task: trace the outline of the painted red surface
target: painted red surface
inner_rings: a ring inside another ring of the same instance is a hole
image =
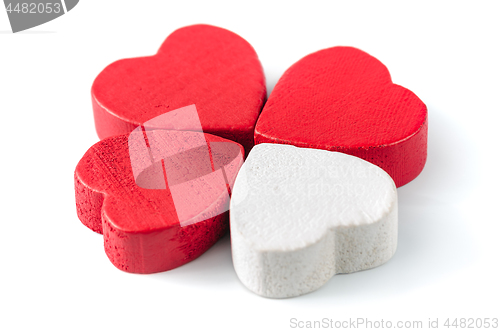
[[[229,196],[245,151],[249,151],[254,143],[278,143],[343,152],[363,158],[383,168],[393,177],[397,186],[405,185],[420,173],[425,164],[427,141],[427,109],[417,96],[407,89],[392,83],[388,70],[378,60],[359,50],[347,47],[337,47],[313,53],[293,65],[278,82],[259,117],[266,94],[263,70],[253,48],[242,38],[226,30],[206,25],[194,25],[177,30],[167,38],[155,56],[120,60],[106,67],[95,80],[91,90],[96,128],[101,141],[90,148],[80,161],[75,171],[76,204],[79,218],[89,228],[104,235],[105,251],[113,264],[124,271],[139,273],[151,273],[169,270],[195,259],[213,245],[227,230]]]
[[[112,263],[121,270],[138,273],[151,273],[169,270],[193,260],[210,248],[228,230],[228,208],[230,188],[243,161],[244,150],[241,145],[219,137],[198,132],[153,130],[133,133],[138,135],[138,140],[127,134],[111,137],[98,142],[88,150],[78,164],[75,171],[75,185],[77,212],[82,223],[93,230],[104,235],[105,251]],[[148,136],[147,148],[142,140],[143,134]],[[140,158],[141,154],[151,155],[151,159]],[[200,145],[200,134],[205,143]],[[141,163],[132,165],[139,158]]]
[[[362,158],[379,166],[391,175],[398,187],[410,182],[421,172],[425,164],[427,152],[427,107],[415,94],[401,86],[392,83],[388,69],[379,61],[365,52],[349,47],[335,47],[316,52],[305,57],[290,67],[279,80],[271,94],[258,120],[255,130],[255,144],[264,143],[277,143],[342,152]]]
[[[253,134],[256,121],[266,97],[265,80],[262,67],[252,46],[239,36],[225,29],[207,25],[194,25],[175,30],[163,43],[156,55],[150,56],[119,60],[106,67],[96,78],[92,87],[92,99],[96,129],[100,139],[131,132],[136,127],[157,116],[187,105],[196,104],[203,131],[238,142],[248,151],[253,145]]]

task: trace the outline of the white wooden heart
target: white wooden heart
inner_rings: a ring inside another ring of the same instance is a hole
[[[342,153],[277,144],[259,144],[253,148],[238,175],[232,193],[230,205],[230,224],[233,262],[237,275],[245,286],[259,295],[275,298],[298,296],[318,289],[336,274],[354,272],[379,266],[389,260],[395,252],[397,244],[397,191],[393,180],[384,170],[362,159]]]

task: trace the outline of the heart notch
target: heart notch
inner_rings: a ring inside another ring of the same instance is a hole
[[[305,57],[290,67],[279,80],[271,94],[256,125],[254,138],[256,143],[276,143],[341,152],[362,158],[384,169],[394,180],[398,188],[406,184],[418,176],[425,164],[427,153],[427,130],[428,126],[426,105],[411,91],[393,83],[388,70],[379,60],[358,49],[350,47],[334,47],[316,52]]]

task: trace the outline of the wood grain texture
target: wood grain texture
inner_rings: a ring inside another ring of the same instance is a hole
[[[187,105],[196,104],[204,131],[242,144],[247,152],[253,145],[253,133],[256,122],[266,97],[265,80],[262,67],[252,46],[241,37],[227,30],[209,25],[193,25],[176,30],[164,41],[156,55],[136,58],[118,60],[105,68],[96,78],[92,87],[92,100],[96,130],[100,139],[131,132],[134,128],[157,116]],[[167,127],[159,129],[172,129]]]
[[[388,70],[380,61],[364,52],[351,47],[333,47],[308,55],[290,67],[279,80],[271,94],[258,120],[255,130],[255,144],[264,143],[277,143],[342,152],[359,157],[375,164],[390,174],[398,187],[410,182],[421,172],[425,164],[427,152],[427,107],[415,94],[401,86],[392,83]]]
[[[138,140],[131,140],[132,135],[119,135],[102,140],[88,150],[78,164],[75,171],[75,185],[77,212],[82,223],[93,230],[103,234],[106,253],[113,264],[121,270],[138,273],[150,273],[170,270],[195,259],[213,245],[228,230],[228,210],[230,188],[243,161],[244,150],[240,144],[212,135],[197,132],[152,130],[143,133],[148,136],[148,152],[133,150],[143,148]],[[151,161],[139,165],[139,172],[134,176],[133,159],[143,153],[152,155]],[[161,176],[159,186],[153,183],[155,173],[150,171],[160,164]],[[200,136],[207,142],[205,152],[199,144]],[[193,171],[193,165],[208,165],[208,169],[201,167]],[[151,189],[153,185],[160,189]],[[137,134],[144,135],[140,130]]]

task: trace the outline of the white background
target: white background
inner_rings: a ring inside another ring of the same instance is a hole
[[[5,331],[231,331],[291,331],[290,319],[307,320],[365,318],[375,321],[424,320],[439,318],[441,327],[446,318],[500,318],[499,286],[500,220],[499,216],[500,24],[498,2],[365,2],[270,2],[204,1],[196,2],[83,0],[70,12],[52,22],[12,35],[5,10],[0,10],[0,85],[1,135],[0,330]],[[400,206],[399,247],[394,257],[386,264],[373,270],[333,277],[325,286],[309,295],[283,300],[264,299],[248,291],[238,280],[231,262],[230,242],[227,236],[196,261],[168,272],[149,275],[128,274],[115,268],[104,254],[102,237],[83,226],[76,216],[73,182],[74,167],[88,148],[98,140],[94,127],[89,91],[94,77],[108,64],[120,58],[154,54],[167,35],[179,27],[196,23],[207,23],[230,29],[249,41],[257,51],[266,72],[268,93],[290,64],[319,49],[339,45],[356,46],[380,59],[390,70],[394,82],[412,90],[427,104],[429,111],[428,163],[418,179],[398,190]]]

